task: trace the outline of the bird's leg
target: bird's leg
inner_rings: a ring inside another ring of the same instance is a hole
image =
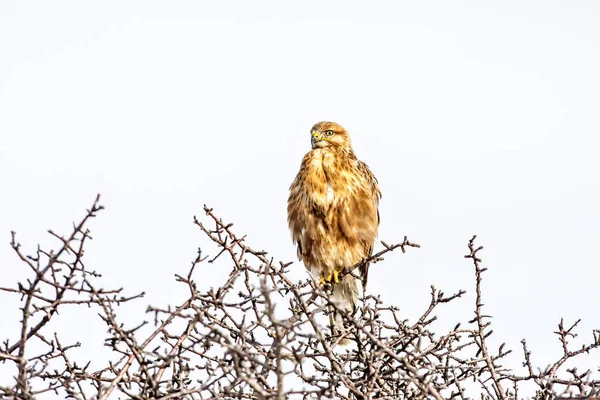
[[[320,284],[324,285],[324,284],[333,282],[335,284],[339,282],[339,273],[335,268],[334,270],[330,275],[326,277],[325,277],[322,273],[320,279]]]

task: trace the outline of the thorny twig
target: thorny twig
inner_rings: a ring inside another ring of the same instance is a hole
[[[441,307],[462,297],[464,290],[448,295],[432,286],[430,304],[416,321],[405,320],[397,307],[385,305],[377,295],[366,295],[357,311],[351,315],[340,310],[353,343],[346,349],[338,345],[340,338],[331,336],[326,322],[328,309],[337,305],[329,301],[330,285],[321,286],[311,278],[293,283],[286,274],[291,263],[275,262],[265,253],[247,245],[245,236],[239,236],[209,208],[205,207],[206,218],[193,221],[216,248],[212,258],[199,251],[187,274],[175,279],[187,288],[179,306],[147,307],[155,325],[124,323],[118,315],[119,305],[141,298],[143,293],[125,297],[120,289],[100,289],[98,274],[85,268],[84,245],[90,238],[87,223],[102,209],[98,197],[81,222],[65,237],[51,233],[60,243],[54,251],[37,250],[34,256],[25,255],[13,232],[11,245],[17,256],[32,276],[22,283],[0,290],[21,297],[21,318],[13,337],[5,340],[0,350],[0,367],[12,368],[14,380],[0,379],[0,398],[33,399],[45,393],[54,393],[66,398],[87,399],[131,398],[138,399],[313,399],[322,398],[355,399],[466,399],[471,398],[516,399],[521,382],[534,381],[539,388],[535,398],[592,398],[600,392],[600,381],[592,379],[591,371],[563,370],[566,362],[600,347],[599,331],[594,331],[592,343],[571,350],[568,343],[578,323],[566,327],[561,319],[557,333],[564,355],[545,370],[535,369],[526,342],[522,341],[525,375],[518,375],[500,364],[510,351],[501,346],[495,354],[490,350],[491,320],[483,311],[482,294],[483,268],[474,236],[468,243],[469,255],[475,268],[475,318],[467,324],[458,322],[453,329],[438,334],[433,331]],[[72,351],[85,346],[85,342],[68,344],[49,328],[49,322],[61,318],[57,311],[65,307],[78,307],[88,316],[99,315],[107,330],[105,362],[103,367],[92,370],[88,361]],[[215,264],[231,269],[230,275],[218,289],[207,289],[195,280],[195,271]],[[383,249],[353,267],[379,261],[389,251],[420,247],[406,238],[393,246],[381,241]]]

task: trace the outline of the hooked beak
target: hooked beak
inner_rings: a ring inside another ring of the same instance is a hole
[[[320,141],[322,137],[318,131],[313,131],[312,134],[311,140],[311,144],[312,148],[316,148],[317,147],[316,144]]]

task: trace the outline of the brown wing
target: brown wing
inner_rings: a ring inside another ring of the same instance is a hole
[[[380,198],[382,197],[381,191],[379,190],[378,183],[377,179],[364,162],[358,160],[357,167],[358,165],[358,170],[361,175],[363,179],[369,182],[372,192],[373,197],[373,201],[377,210],[377,224],[379,227],[380,219],[380,215],[378,207]],[[360,275],[362,279],[363,290],[366,290],[368,279],[369,263],[366,263],[364,266],[360,267]],[[365,257],[367,258],[372,256],[374,243],[365,245]]]

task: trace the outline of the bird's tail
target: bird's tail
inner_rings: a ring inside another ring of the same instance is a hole
[[[333,291],[333,295],[331,299],[336,305],[339,310],[337,310],[332,306],[329,307],[329,313],[330,325],[334,341],[343,346],[347,345],[351,342],[350,337],[350,333],[344,325],[344,319],[342,313],[352,314],[356,308],[359,298],[363,295],[362,281],[347,273],[340,282],[334,285]]]

